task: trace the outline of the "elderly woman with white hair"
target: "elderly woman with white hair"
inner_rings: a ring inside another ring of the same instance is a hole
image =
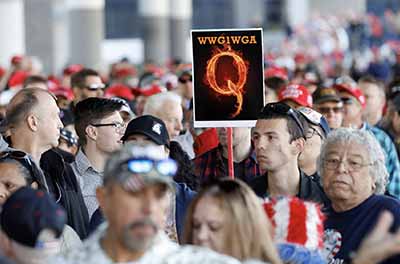
[[[389,211],[393,216],[393,221],[389,232],[394,232],[400,226],[400,202],[393,198],[383,195],[388,179],[388,173],[385,166],[385,159],[382,149],[372,134],[366,131],[347,128],[339,128],[331,133],[323,144],[319,158],[318,167],[324,191],[331,201],[331,206],[328,210],[325,225],[325,247],[328,263],[348,263],[356,256],[355,252],[359,247],[361,242],[372,230],[376,224],[382,212]],[[380,263],[400,263],[400,255],[396,255]]]

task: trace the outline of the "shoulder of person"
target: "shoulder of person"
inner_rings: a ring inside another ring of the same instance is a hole
[[[187,245],[189,246],[184,246],[180,247],[174,251],[170,252],[164,259],[164,261],[161,261],[160,264],[163,263],[174,264],[172,263],[187,264],[240,264],[241,262],[229,256],[219,254],[209,249],[193,246]]]

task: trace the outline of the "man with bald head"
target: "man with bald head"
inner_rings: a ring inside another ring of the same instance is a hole
[[[40,165],[42,172],[40,173],[46,190],[54,195],[56,201],[64,207],[67,213],[68,219],[68,223],[78,234],[83,239],[87,234],[86,230],[88,223],[88,217],[80,189],[75,176],[69,164],[65,163],[62,157],[52,149],[58,146],[60,131],[63,125],[59,117],[59,110],[55,98],[49,91],[38,88],[28,88],[19,91],[10,102],[6,110],[6,122],[7,128],[10,134],[10,144],[11,150],[17,149],[26,153],[30,162]]]
[[[6,110],[6,119],[11,138],[11,142],[12,147],[23,151],[30,154],[35,162],[39,162],[42,154],[53,147],[57,147],[60,131],[63,125],[59,117],[59,109],[56,103],[56,99],[52,94],[45,90],[37,88],[24,89],[17,93],[11,101]]]

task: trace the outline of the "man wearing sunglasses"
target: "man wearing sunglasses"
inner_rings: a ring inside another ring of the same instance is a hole
[[[320,113],[325,117],[331,129],[336,129],[342,126],[343,118],[343,103],[339,96],[334,88],[318,88],[313,94],[313,108]]]
[[[354,85],[343,83],[334,86],[339,93],[344,105],[344,120],[342,126],[346,127],[350,127],[363,130],[367,130],[373,134],[380,144],[385,153],[386,167],[389,173],[389,182],[387,186],[387,191],[392,195],[400,199],[400,164],[395,146],[390,137],[382,130],[363,121],[363,110],[366,105],[366,99],[361,89]]]
[[[89,214],[89,218],[98,207],[98,203],[96,197],[96,188],[101,185],[103,178],[103,172],[105,163],[110,154],[120,148],[122,143],[121,138],[125,130],[125,124],[119,112],[122,106],[122,102],[110,99],[93,97],[80,102],[76,105],[75,112],[75,129],[79,138],[80,148],[72,165],[74,172],[78,179],[86,206]]]
[[[75,106],[78,102],[91,97],[102,97],[104,93],[105,86],[100,77],[97,71],[90,69],[83,69],[76,73],[71,76],[71,86],[74,96],[74,104]]]
[[[150,115],[145,115],[132,120],[128,125],[124,135],[121,139],[125,144],[134,143],[150,145],[158,149],[159,153],[165,158],[168,158],[170,153],[169,149],[170,147],[170,142],[166,126],[163,121]],[[172,240],[177,241],[181,241],[183,230],[186,210],[196,193],[189,189],[185,184],[174,182],[175,192],[172,196],[171,203],[168,212],[167,223],[164,229]],[[93,230],[105,220],[101,212],[98,208],[93,215],[90,222],[90,230]]]
[[[257,195],[263,198],[271,196],[282,196],[280,195],[296,196],[302,199],[314,201],[327,206],[328,201],[318,181],[311,177],[308,177],[304,172],[299,169],[298,160],[299,155],[304,151],[304,146],[306,142],[306,132],[308,132],[308,125],[303,116],[287,105],[283,103],[269,103],[263,108],[258,117],[252,136],[256,152],[256,157],[263,175],[254,179],[250,184]]]
[[[204,264],[208,263],[235,264],[241,263],[230,257],[223,256],[206,249],[196,248],[189,246],[181,247],[169,240],[163,231],[166,213],[168,209],[169,201],[168,193],[174,192],[173,176],[177,168],[174,161],[165,157],[158,147],[144,143],[127,143],[121,149],[109,157],[104,169],[104,180],[102,186],[97,189],[97,198],[108,223],[101,225],[91,237],[85,241],[83,246],[48,261],[48,263],[68,264],[66,263],[84,264],[138,263],[136,264],[159,263]]]

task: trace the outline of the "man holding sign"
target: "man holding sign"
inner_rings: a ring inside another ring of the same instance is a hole
[[[216,179],[228,176],[228,158],[227,129],[225,128],[217,128],[217,133],[220,144],[218,146],[195,158],[194,161],[196,172],[200,179],[200,184],[209,184]],[[235,177],[247,183],[260,174],[259,167],[256,161],[256,156],[253,148],[251,144],[251,133],[250,128],[242,127],[234,127],[232,135],[233,158],[234,166],[234,173]]]

